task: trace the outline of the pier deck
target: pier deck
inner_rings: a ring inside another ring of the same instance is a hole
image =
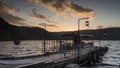
[[[54,54],[38,57],[34,58],[36,57],[32,58],[24,59],[10,60],[0,60],[0,68],[33,68],[31,67],[37,68],[39,66],[41,68],[47,68],[44,66],[49,66],[51,68],[55,66],[55,63],[57,65],[61,64],[64,65],[62,64],[72,63],[76,60],[77,54],[73,53],[67,53],[65,57],[65,55],[61,53],[56,53],[58,54]],[[84,47],[86,48],[82,48],[80,51],[80,55],[79,58],[80,56],[80,61],[88,57],[89,54],[91,49],[90,47]],[[95,48],[93,48],[92,51],[95,51]]]
[[[16,66],[14,67],[19,66],[21,66],[19,67],[23,66],[36,64],[41,63],[43,63],[56,62],[54,63],[66,60],[73,58],[77,56],[78,55],[74,53],[70,53],[70,52],[66,54],[66,56],[63,55],[65,54],[60,53],[49,55],[39,57],[33,58],[24,59],[10,60],[0,60],[0,66],[4,65],[5,66]],[[83,55],[87,53],[88,51],[89,53],[90,48],[85,48],[80,51],[80,55]],[[74,52],[76,51],[71,51]]]

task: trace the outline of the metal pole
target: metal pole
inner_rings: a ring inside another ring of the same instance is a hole
[[[44,54],[46,54],[46,38],[45,40],[46,36],[46,31],[45,31],[44,32]],[[46,30],[46,24],[44,24],[45,29]]]
[[[78,19],[78,45],[77,43],[78,47],[78,63],[79,61],[79,56],[80,52],[79,54],[80,51],[79,46],[80,48],[79,44],[80,46],[80,31],[79,33],[80,24],[79,23],[80,19]]]
[[[99,32],[99,48],[101,45],[101,37],[102,29],[100,29]]]
[[[79,18],[78,21],[78,45],[77,43],[78,48],[77,53],[78,51],[78,58],[77,56],[78,62],[79,64],[79,61],[80,57],[79,59],[80,53],[80,48],[81,50],[80,41],[80,29],[79,31],[80,27],[80,22],[79,24],[80,20],[87,19],[90,17],[85,17],[83,18]]]

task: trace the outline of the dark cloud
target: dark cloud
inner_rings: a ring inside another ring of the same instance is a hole
[[[48,17],[44,15],[38,14],[36,12],[32,13],[35,14],[31,16],[34,18],[43,19],[47,20],[45,19],[48,19]]]
[[[85,16],[92,18],[90,19],[94,19],[94,10],[89,8],[86,8],[82,6],[72,2],[69,0],[24,0],[29,3],[33,3],[35,6],[38,5],[42,6],[44,8],[49,9],[47,10],[52,11],[57,15],[54,17],[58,17],[61,18],[62,17],[66,19],[67,18],[71,19],[71,17],[77,18],[82,17],[87,17]],[[64,23],[62,27],[62,23],[61,25],[60,22],[55,22],[50,20],[51,17],[43,15],[44,14],[35,13],[37,12],[33,13],[33,12],[31,13],[35,15],[32,15],[32,17],[40,20],[44,20],[48,22],[53,23],[51,24],[62,28],[63,28],[65,24]],[[37,7],[35,7],[39,9],[41,8]],[[66,23],[68,22],[63,22]]]
[[[12,13],[20,11],[18,10],[20,9],[16,8],[15,7],[8,4],[4,2],[0,1],[0,12],[9,13],[9,14]]]
[[[31,17],[35,17],[41,19],[46,19],[44,20],[48,19],[48,16],[42,15],[41,14],[37,14],[37,13],[33,11],[33,16]]]
[[[93,10],[92,9],[84,8],[83,7],[78,5],[74,3],[71,3],[70,6],[70,8],[77,12],[87,12],[85,13],[93,12]]]
[[[20,26],[25,26],[26,25],[26,21],[23,19],[17,16],[12,16],[14,15],[4,13],[0,13],[0,17],[4,18],[9,24]]]
[[[35,11],[38,9],[32,9],[32,11],[31,11],[27,14],[31,16],[31,18],[40,20],[44,20],[48,22],[52,22],[49,20],[49,16],[44,15],[40,14],[39,14]]]
[[[36,13],[36,9],[32,9],[32,11],[28,14],[32,17],[31,18],[40,20],[44,20],[48,22],[49,24],[46,25],[50,27],[54,27],[58,28],[57,24],[58,26],[58,23],[57,22],[49,20],[50,18],[51,17],[47,16]],[[39,23],[39,25],[40,25],[40,24]]]
[[[47,5],[51,6],[51,8],[55,9],[57,11],[63,11],[67,8],[64,7],[68,5],[66,1],[64,0],[41,0],[41,2],[47,6]]]
[[[78,17],[84,16],[88,16],[92,18],[94,18],[94,11],[93,10],[88,8],[83,8],[85,7],[76,4],[67,0],[26,0],[27,2],[31,2],[37,4],[38,4],[42,3],[44,5],[42,6],[52,11],[56,12],[56,14],[65,18],[69,17],[69,15],[67,15],[67,12],[71,12],[71,15],[76,16],[80,16]]]
[[[57,22],[53,21],[50,20],[50,16],[42,15],[43,14],[39,14],[35,11],[38,9],[32,9],[32,11],[28,12],[28,15],[30,15],[32,19],[44,20],[45,21],[48,23],[54,24],[55,27],[55,24],[59,24]]]
[[[66,0],[38,0],[41,1],[43,4],[48,5],[50,6],[58,11],[64,11],[71,8],[71,10],[73,10],[77,12],[92,12],[94,10],[86,8],[85,8],[76,4],[72,2],[70,2]]]
[[[33,3],[40,3],[40,0],[25,0],[26,2]]]
[[[14,7],[15,6],[12,6],[4,2],[0,1],[0,17],[4,18],[9,24],[15,25],[19,26],[26,25],[25,22],[25,20],[17,16],[13,16],[12,14],[19,11],[19,9]]]

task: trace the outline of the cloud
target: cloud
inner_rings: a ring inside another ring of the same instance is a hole
[[[8,4],[4,2],[0,1],[0,17],[4,18],[9,24],[20,26],[26,25],[25,20],[17,16],[13,16],[12,14],[18,12],[19,10],[20,9],[16,8],[15,7]]]
[[[94,11],[91,9],[85,8],[76,4],[75,3],[64,0],[38,0],[40,1],[45,5],[47,5],[45,6],[51,9],[55,9],[53,10],[61,12],[66,11],[74,11],[79,13],[79,12],[83,13],[81,12],[86,13],[84,12],[88,13]]]
[[[102,29],[104,27],[101,25],[96,26],[97,29]]]
[[[4,13],[0,13],[0,17],[4,18],[9,24],[20,26],[25,26],[26,25],[26,21],[23,19],[17,16],[12,16],[14,15]]]
[[[8,4],[4,2],[0,1],[0,12],[2,12],[10,14],[16,12],[20,11],[18,10],[20,9],[16,8],[15,7]]]
[[[51,23],[53,24],[46,25],[52,27],[59,28],[59,25],[55,23]]]
[[[69,30],[73,30],[76,28],[73,29],[73,25],[71,25],[71,29],[66,27],[66,26],[68,26],[70,23],[71,22],[66,22],[66,20],[74,19],[84,17],[90,17],[90,18],[92,21],[95,17],[95,13],[93,9],[84,7],[80,5],[70,1],[71,0],[25,0],[26,2],[34,4],[36,6],[37,5],[38,6],[38,4],[41,8],[42,5],[42,8],[46,8],[45,11],[46,9],[55,13],[56,14],[55,17],[58,17],[56,18],[55,19],[56,22],[55,22],[52,20],[51,19],[55,18],[54,17],[52,18],[52,17],[37,13],[38,12],[33,13],[32,11],[32,14],[34,14],[33,17],[34,18],[41,20],[44,20],[48,22],[49,21],[51,23],[57,23],[54,25],[56,25],[62,29],[60,30],[66,30],[64,29]],[[62,19],[64,21],[64,24],[62,24]],[[59,20],[57,19],[61,18],[61,17],[63,18]],[[41,9],[38,7],[36,7],[36,8]],[[70,19],[65,19],[68,18]],[[65,27],[65,23],[66,25]]]
[[[49,23],[59,24],[57,23],[59,22],[52,21],[50,20],[50,16],[42,15],[43,14],[39,14],[35,11],[38,9],[32,9],[32,11],[28,12],[28,15],[30,15],[32,19],[35,19],[47,21]]]
[[[39,5],[40,1],[41,0],[25,0],[26,2],[33,3],[38,3]]]
[[[55,12],[58,16],[60,16],[64,18],[69,18],[70,16],[70,15],[80,17],[88,16],[92,18],[90,19],[93,19],[95,14],[94,13],[93,9],[85,8],[84,7],[74,3],[67,0],[30,0],[28,1],[36,4],[38,4],[42,3],[43,7],[44,7],[50,10]],[[68,12],[72,14],[69,15]]]
[[[69,5],[72,10],[73,8],[73,11],[77,12],[81,12],[86,13],[84,12],[88,13],[94,11],[92,9],[84,8],[83,7],[78,5],[74,3],[70,3],[70,5]]]
[[[50,23],[52,24],[41,23],[43,24],[39,24],[40,26],[47,25],[45,26],[52,27],[59,28],[56,24]]]
[[[31,9],[33,10],[29,12],[28,15],[30,15],[32,19],[44,20],[48,22],[52,22],[49,20],[49,16],[44,15],[40,14],[39,15],[36,11],[36,9]]]
[[[19,26],[23,26],[36,27],[40,27],[39,24],[33,23],[31,22],[27,23],[29,22],[25,22],[27,21],[22,18],[18,16],[13,16],[13,14],[21,10],[19,10],[19,9],[6,3],[7,2],[0,1],[0,17],[4,18],[8,23],[14,25]],[[36,9],[33,9],[30,13],[29,11],[29,16],[30,14],[31,18],[42,20],[44,20],[48,22],[52,23],[52,21],[49,20],[49,16],[47,16],[36,13]],[[28,2],[38,3],[38,0],[25,0]],[[52,24],[49,24],[50,27],[58,27]],[[55,22],[53,22],[53,23],[54,23]]]
[[[31,18],[34,19],[43,20],[47,22],[47,26],[52,27],[59,28],[58,24],[60,23],[53,21],[50,20],[50,16],[42,15],[43,14],[39,14],[35,11],[38,9],[34,8],[36,9],[32,9],[32,11],[28,12],[28,16],[29,14]],[[39,25],[41,25],[40,23]]]
[[[55,31],[59,31],[59,26],[61,25],[56,22],[52,22],[54,23],[42,23],[38,25],[42,27],[43,28],[45,28],[44,24],[45,26],[46,24],[46,30],[53,32]]]
[[[17,16],[14,16],[10,14],[0,12],[0,17],[4,18],[4,20],[5,20],[10,24],[17,26],[21,26],[34,27],[40,27],[37,23],[29,22],[28,22],[22,18]]]

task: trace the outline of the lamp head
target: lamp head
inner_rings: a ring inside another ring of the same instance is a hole
[[[84,25],[89,26],[89,21],[84,22],[87,24]]]

